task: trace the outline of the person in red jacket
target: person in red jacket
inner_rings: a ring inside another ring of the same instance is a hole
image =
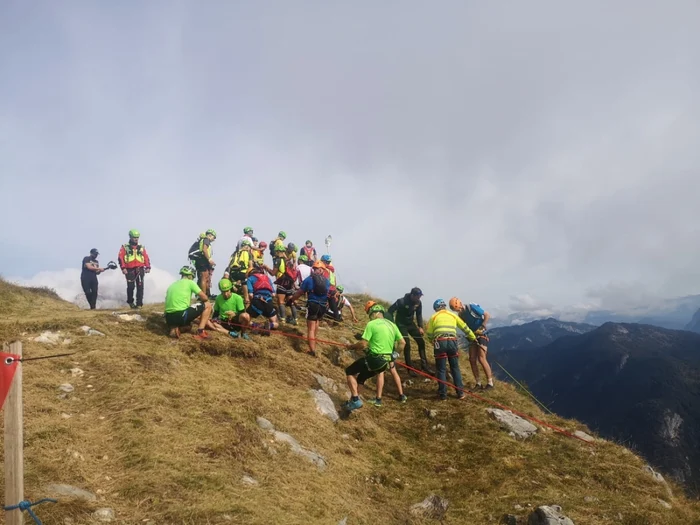
[[[149,257],[144,246],[139,243],[140,234],[137,230],[133,229],[129,231],[129,242],[121,247],[119,252],[118,259],[119,265],[127,281],[127,302],[131,308],[141,308],[143,305],[144,283],[144,274],[150,272],[151,266]],[[134,303],[134,288],[136,288],[136,303]]]

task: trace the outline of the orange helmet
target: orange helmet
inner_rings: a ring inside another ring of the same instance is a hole
[[[312,268],[316,268],[325,269],[326,267],[324,263],[322,261],[318,260],[316,261],[315,261],[312,267]]]
[[[460,299],[456,297],[452,297],[449,301],[449,306],[451,310],[456,311],[462,311],[464,308],[463,304]]]
[[[370,300],[365,303],[364,309],[366,313],[369,313],[369,311],[376,303],[377,305],[376,301]]]

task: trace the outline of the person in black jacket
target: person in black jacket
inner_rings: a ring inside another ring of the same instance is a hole
[[[90,255],[83,258],[82,262],[81,283],[84,292],[89,305],[90,309],[96,309],[96,304],[98,293],[98,280],[97,275],[105,271],[105,268],[101,268],[97,260],[99,254],[98,249],[94,248],[90,250]]]
[[[435,373],[429,369],[426,355],[423,326],[422,305],[421,298],[423,294],[420,288],[414,287],[411,291],[398,300],[389,308],[388,313],[393,319],[399,330],[404,337],[406,343],[404,352],[405,362],[407,366],[412,366],[410,347],[409,335],[414,339],[417,345],[421,363],[421,370],[432,375]],[[415,372],[409,369],[409,375],[416,376]],[[416,320],[414,323],[414,315]]]

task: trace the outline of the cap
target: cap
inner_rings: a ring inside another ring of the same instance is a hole
[[[99,251],[95,248],[93,248],[90,250],[90,254],[95,255],[99,255]]]
[[[416,287],[415,287],[410,290],[411,295],[415,295],[422,296],[423,294],[422,290],[420,288]]]

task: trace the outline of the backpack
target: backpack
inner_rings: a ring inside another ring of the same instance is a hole
[[[188,259],[192,261],[198,261],[203,258],[203,254],[200,248],[202,239],[198,238],[191,246],[188,253]]]
[[[327,296],[329,289],[328,282],[326,278],[322,275],[317,273],[312,273],[311,277],[313,281],[313,293],[314,295],[323,297]]]
[[[481,327],[483,323],[483,319],[485,311],[480,305],[474,303],[470,303],[467,307],[464,312],[464,320],[471,330],[475,330]]]
[[[273,289],[267,276],[263,274],[258,274],[256,279],[253,285],[253,294],[256,295],[260,292],[263,291],[273,292]]]

